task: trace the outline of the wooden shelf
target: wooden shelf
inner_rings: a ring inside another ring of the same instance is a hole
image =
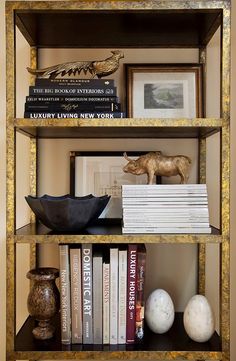
[[[136,359],[140,360],[149,359],[159,359],[157,360],[181,358],[180,356],[185,359],[221,359],[221,345],[220,338],[216,332],[208,342],[202,343],[198,343],[191,340],[187,335],[184,329],[183,322],[183,313],[176,313],[174,323],[172,327],[167,333],[160,335],[155,334],[145,327],[145,336],[143,342],[139,344],[127,345],[62,345],[60,339],[60,321],[58,316],[55,321],[56,327],[56,333],[53,339],[45,341],[40,341],[33,338],[32,330],[35,325],[34,321],[30,316],[20,330],[16,337],[15,347],[17,359],[22,359],[30,357],[30,359],[61,359],[65,358],[70,359]]]
[[[112,225],[112,223],[103,225],[103,224],[89,227],[80,234],[62,234],[54,232],[40,223],[38,224],[29,224],[21,228],[16,231],[15,240],[16,243],[52,243],[56,244],[63,243],[191,243],[221,243],[222,239],[220,232],[216,228],[212,227],[212,234],[138,234],[134,235],[126,234],[122,234],[121,225],[121,220],[116,220]]]
[[[148,1],[143,10],[136,2],[120,1],[116,6],[116,12],[113,8],[112,1],[96,2],[89,2],[73,1],[58,6],[58,2],[41,2],[32,9],[22,1],[16,11],[16,24],[31,46],[37,46],[41,48],[107,48],[111,47],[122,48],[130,47],[139,48],[178,47],[198,47],[206,45],[219,26],[221,21],[222,9],[213,9],[205,4],[203,9],[194,2],[194,10],[183,4],[178,3],[174,11],[175,4],[166,4]],[[155,7],[159,10],[154,12]]]
[[[30,137],[45,138],[205,138],[219,131],[222,127],[223,121],[221,118],[169,119],[156,119],[150,118],[146,119],[140,118],[129,118],[105,120],[97,119],[38,119],[39,120],[20,118],[16,118],[14,122],[17,131],[22,132]]]

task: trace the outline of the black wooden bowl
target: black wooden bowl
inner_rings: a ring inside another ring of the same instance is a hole
[[[96,197],[91,194],[83,197],[75,197],[67,195],[57,197],[46,195],[39,197],[27,196],[25,198],[28,204],[37,217],[44,225],[53,230],[61,232],[67,232],[78,231],[85,228],[93,223],[100,215],[105,208],[111,197],[106,195],[100,197]]]

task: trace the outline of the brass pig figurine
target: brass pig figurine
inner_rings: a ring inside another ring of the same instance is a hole
[[[179,175],[181,179],[181,184],[187,183],[189,176],[189,171],[191,163],[191,159],[189,157],[182,155],[170,156],[166,156],[162,155],[162,152],[159,151],[155,152],[150,152],[146,154],[141,156],[135,160],[129,158],[125,152],[124,157],[129,163],[123,167],[123,171],[127,173],[131,173],[136,175],[147,174],[148,178],[148,184],[153,184],[154,178],[155,175],[160,176],[166,176],[166,177]]]

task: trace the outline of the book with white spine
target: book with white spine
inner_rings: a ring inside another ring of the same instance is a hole
[[[110,248],[110,344],[117,344],[118,342],[118,311],[119,307],[118,302],[118,248]]]
[[[92,282],[92,244],[82,244],[82,293],[83,315],[83,344],[93,344],[93,305]]]
[[[122,229],[123,233],[211,233],[211,229],[209,225],[208,197],[206,184],[181,184],[175,185],[170,184],[166,185],[122,185],[123,228]]]
[[[82,296],[81,291],[82,287],[81,270],[81,248],[70,248],[70,257],[71,279],[71,308],[72,330],[72,344],[78,344],[82,343]]]
[[[103,266],[103,344],[109,344],[110,342],[110,263],[105,263],[104,261]]]
[[[59,245],[60,267],[60,295],[61,313],[60,311],[61,319],[61,340],[62,344],[71,344],[71,310],[70,287],[70,278],[69,255],[69,245]]]
[[[161,227],[153,227],[149,226],[151,227],[123,227],[122,230],[123,233],[128,233],[133,234],[131,233],[138,234],[150,234],[154,233],[161,234],[169,234],[173,233],[180,234],[195,234],[193,233],[202,234],[210,234],[211,232],[211,228],[209,227],[198,227],[200,228],[194,227],[196,228],[190,227],[180,227],[176,228],[172,227],[167,228]]]
[[[102,253],[100,252],[94,252],[93,257],[93,330],[94,344],[102,344],[103,342],[103,333],[102,335],[103,327],[102,304],[103,296],[102,274],[103,262]]]

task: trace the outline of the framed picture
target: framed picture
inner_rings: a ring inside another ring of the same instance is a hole
[[[122,219],[121,187],[124,184],[147,184],[147,174],[136,176],[132,174],[123,172],[123,167],[127,164],[127,160],[123,156],[123,152],[85,152],[73,151],[70,155],[70,194],[77,196],[83,196],[91,193],[96,196],[101,196],[106,194],[112,196],[107,206],[99,218],[114,218]],[[131,152],[127,152],[128,156],[134,159],[147,152]]]
[[[155,118],[194,118],[203,116],[202,85],[202,64],[170,64],[166,65],[162,64],[126,64],[127,105],[127,109],[128,117]]]

